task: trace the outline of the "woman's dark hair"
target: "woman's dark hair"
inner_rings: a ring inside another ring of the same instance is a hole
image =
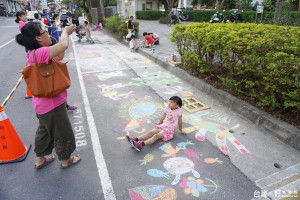
[[[135,35],[131,35],[131,39],[135,38]]]
[[[26,47],[26,49],[31,50],[37,49],[41,47],[42,47],[38,42],[36,39],[36,36],[40,36],[41,34],[40,32],[42,29],[40,22],[30,22],[23,26],[21,30],[21,34],[17,34],[15,38],[16,42],[21,45]]]
[[[144,31],[143,36],[147,35],[147,32],[145,32]]]
[[[179,105],[180,109],[181,108],[183,104],[182,105],[182,101],[180,97],[176,96],[173,96],[168,100],[173,101],[178,105]]]
[[[41,15],[39,13],[35,13],[34,16],[35,19],[39,19],[39,15]]]
[[[56,17],[58,17],[58,14],[54,14],[52,18],[52,20],[55,20]]]
[[[20,19],[18,18],[22,16],[22,15],[26,15],[24,11],[18,11],[16,14],[16,18],[15,22],[18,23],[19,23]]]
[[[88,25],[88,21],[84,21],[85,24]]]
[[[132,32],[136,31],[136,29],[132,29],[131,33],[134,33]]]

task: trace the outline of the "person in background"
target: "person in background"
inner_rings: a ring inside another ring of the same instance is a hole
[[[52,21],[53,19],[56,23],[57,31],[59,38],[61,36],[62,30],[62,24],[59,18],[59,15],[58,14],[54,14],[52,18]]]
[[[48,29],[50,26],[44,24],[41,20],[41,15],[39,13],[35,13],[34,16],[35,20],[32,20],[35,22],[39,22],[41,25],[43,30],[48,30]]]
[[[48,20],[44,20],[44,24],[48,26],[49,26],[48,28],[48,32],[50,36],[51,34],[51,25],[50,27],[51,23],[50,16],[47,9],[44,9],[43,11],[45,19],[46,19]]]
[[[128,22],[127,23],[127,27],[128,33],[132,31],[133,28],[134,30],[133,21],[133,16],[130,16],[130,18]]]
[[[25,12],[23,11],[19,11],[16,13],[16,17],[15,22],[19,24],[19,29],[21,33],[21,29],[27,22],[27,17]]]
[[[153,33],[152,36],[154,40],[154,45],[159,45],[159,39],[160,39],[158,35],[159,34]]]
[[[59,38],[56,25],[56,21],[51,21],[51,33],[53,34],[51,34],[53,38],[55,38],[59,43]]]
[[[87,42],[90,42],[90,44],[93,44],[94,42],[91,36],[91,33],[88,26],[88,21],[84,21],[84,25],[86,33],[86,36]]]
[[[147,48],[151,48],[154,42],[154,40],[150,34],[149,36],[147,32],[144,32],[143,34],[144,38],[145,38],[143,42],[143,46]]]
[[[136,51],[139,47],[138,43],[137,43],[135,35],[133,35],[132,34],[131,39],[129,43],[129,47],[130,45],[131,52],[136,52]]]
[[[131,40],[131,36],[134,35],[134,37],[136,33],[136,29],[133,29],[132,31],[127,34],[126,38],[128,42]]]
[[[39,123],[35,137],[35,147],[34,151],[36,155],[35,169],[40,169],[54,161],[55,157],[50,155],[54,149],[61,163],[61,168],[64,169],[69,167],[77,163],[81,160],[81,156],[78,154],[74,156],[70,155],[75,151],[76,147],[75,139],[72,127],[66,109],[65,104],[67,97],[67,92],[66,90],[54,97],[32,97],[32,104],[37,116]],[[65,28],[62,34],[60,42],[52,46],[51,45],[52,43],[47,31],[43,30],[39,22],[32,22],[25,25],[21,30],[21,34],[16,35],[15,39],[18,44],[26,47],[29,51],[27,55],[27,58],[29,65],[33,65],[36,61],[37,64],[48,64],[50,60],[55,60],[55,58],[66,51],[69,45],[69,37],[75,29],[75,26],[70,26]]]

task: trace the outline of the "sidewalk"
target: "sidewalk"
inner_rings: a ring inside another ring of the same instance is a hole
[[[171,95],[179,95],[183,97],[192,95],[211,107],[208,111],[192,113],[184,111],[185,120],[184,126],[189,133],[187,138],[196,144],[195,148],[204,155],[208,153],[206,148],[213,145],[221,153],[227,156],[238,169],[261,188],[270,192],[269,196],[274,196],[274,191],[281,188],[283,179],[286,186],[292,185],[289,189],[299,189],[299,177],[300,159],[299,152],[261,130],[258,125],[254,123],[241,113],[235,112],[233,107],[228,105],[227,99],[222,96],[209,95],[208,90],[204,90],[202,85],[196,82],[195,78],[188,75],[183,71],[164,62],[164,56],[174,53],[171,49],[173,44],[166,41],[168,36],[161,33],[166,31],[156,22],[156,28],[163,32],[156,32],[165,38],[153,53],[146,49],[139,50],[138,53],[131,53],[127,42],[121,41],[127,46],[120,46],[118,41],[105,31],[96,31],[91,33],[95,41],[94,45],[77,43],[76,48],[81,57],[79,61],[81,69],[85,76],[86,84],[89,88],[88,93],[91,99],[100,99],[105,108],[93,107],[95,111],[99,110],[105,113],[99,116],[94,113],[95,116],[109,118],[112,125],[117,129],[112,132],[120,136],[122,128],[118,123],[118,116],[129,117],[124,112],[128,110],[133,102],[142,101],[166,102]],[[146,123],[153,122],[153,118],[144,121],[145,125],[137,125],[131,121],[128,130],[134,127],[139,131],[145,126],[150,127]],[[125,106],[117,106],[112,103],[124,98]],[[156,157],[161,157],[160,152],[151,148],[148,152],[153,152]],[[177,144],[178,140],[186,141],[185,136],[180,136],[171,144]],[[214,89],[210,89],[211,93],[229,95]],[[109,109],[119,110],[122,115],[117,115]],[[232,168],[228,166],[221,169],[223,173]],[[105,121],[98,124],[110,127]],[[146,25],[142,22],[140,27],[148,27],[150,22]],[[110,134],[111,130],[103,130],[104,134]],[[135,159],[130,155],[126,155],[125,159]],[[116,96],[111,93],[105,93],[114,89]],[[100,98],[99,95],[99,87],[103,87]],[[112,116],[107,115],[102,109],[107,110]],[[93,82],[99,77],[100,82],[97,84]],[[281,168],[276,168],[273,164],[279,164]],[[153,163],[158,168],[161,163]],[[140,173],[141,168],[136,167],[137,172]],[[158,64],[155,64],[145,57],[149,58]],[[206,141],[211,145],[205,147]],[[141,89],[137,89],[141,86],[148,86]],[[147,30],[141,28],[140,33]],[[104,97],[112,98],[106,101]],[[246,107],[243,112],[248,112]],[[104,140],[109,144],[110,140]],[[145,182],[152,180],[147,178]],[[120,89],[123,93],[119,94]],[[119,160],[120,164],[124,161]],[[95,56],[87,56],[90,54]]]
[[[140,49],[138,52],[147,57],[158,64],[166,68],[174,74],[189,82],[207,94],[213,97],[218,99],[222,99],[226,106],[230,107],[233,110],[249,120],[260,128],[262,132],[267,133],[294,148],[300,151],[300,130],[291,125],[276,118],[267,113],[261,111],[257,108],[223,91],[215,88],[210,85],[199,79],[189,75],[184,71],[167,62],[165,60],[171,60],[173,52],[177,54],[177,61],[180,61],[180,57],[177,51],[177,47],[175,43],[170,42],[170,35],[174,26],[169,27],[165,24],[161,24],[157,21],[141,20],[136,20],[140,22],[139,39],[143,39],[142,34],[144,32],[153,32],[157,33],[160,37],[160,45],[156,45],[154,53],[146,48]],[[192,22],[182,22],[182,24],[189,24]],[[124,45],[128,42],[123,41]]]

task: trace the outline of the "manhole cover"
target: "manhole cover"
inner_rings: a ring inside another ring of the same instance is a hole
[[[187,97],[182,99],[183,103],[183,108],[184,108],[189,112],[195,112],[203,110],[209,109],[210,107],[206,105],[199,100],[194,97]]]

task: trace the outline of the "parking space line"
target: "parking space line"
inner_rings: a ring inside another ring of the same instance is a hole
[[[102,188],[104,195],[105,200],[116,200],[116,199],[112,185],[111,181],[103,154],[97,130],[91,109],[89,102],[89,101],[84,83],[82,75],[76,50],[74,41],[71,36],[71,38],[74,54],[76,67],[80,84],[84,104],[88,123],[91,136],[91,139],[93,147],[94,154],[99,175]]]
[[[8,44],[15,40],[14,37],[13,39],[9,41],[1,46],[0,45],[0,49],[7,45]]]

